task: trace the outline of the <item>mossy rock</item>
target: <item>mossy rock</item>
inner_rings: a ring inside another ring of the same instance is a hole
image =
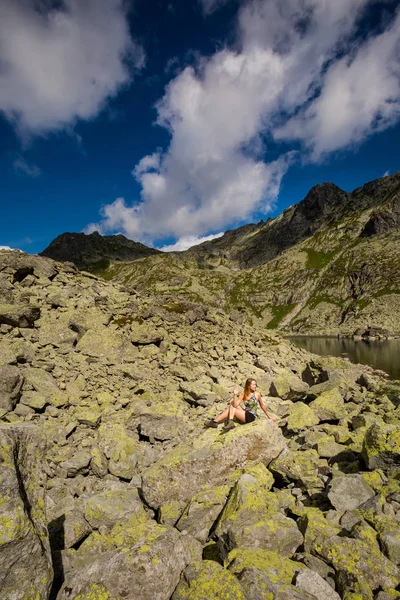
[[[72,570],[65,574],[65,581],[58,595],[58,600],[68,600],[86,592],[90,585],[102,586],[114,597],[126,600],[153,600],[157,598],[170,598],[179,583],[181,573],[189,563],[201,561],[201,545],[189,535],[180,534],[177,530],[159,525],[154,522],[138,525],[128,521],[117,525],[108,534],[92,533],[71,557]]]
[[[390,425],[384,425],[376,423],[371,426],[367,431],[365,435],[363,449],[363,456],[369,469],[381,468],[386,469],[398,465],[400,460],[400,426]]]
[[[319,419],[315,412],[309,406],[302,402],[296,402],[290,409],[289,416],[287,422],[287,427],[288,431],[299,431],[310,427],[314,425],[319,423]]]
[[[171,598],[171,600],[246,600],[244,593],[240,584],[236,577],[230,572],[217,563],[212,561],[203,561],[199,563],[189,565],[182,574],[181,580]]]
[[[279,510],[278,500],[274,493],[270,492],[252,476],[248,474],[243,474],[233,488],[224,509],[219,517],[218,524],[215,530],[215,534],[220,540],[222,553],[237,547],[248,548],[256,547],[270,549],[277,549],[282,556],[292,556],[296,550],[303,542],[302,536],[293,520],[283,515]]]
[[[337,387],[330,390],[325,392],[324,392],[319,396],[310,404],[310,408],[315,412],[320,421],[327,421],[338,420],[342,418],[344,413],[344,401]]]
[[[230,552],[227,558],[228,569],[234,573],[238,578],[244,570],[254,568],[266,574],[272,583],[291,583],[297,573],[305,569],[304,565],[281,555],[278,551],[256,548],[251,549],[237,548]]]
[[[325,485],[319,477],[319,468],[327,465],[326,459],[321,459],[316,451],[312,449],[299,452],[296,452],[286,449],[278,458],[273,460],[269,465],[269,469],[277,479],[288,483],[293,482],[307,490],[309,495],[324,488]]]
[[[216,430],[210,430],[200,434],[189,442],[182,444],[168,452],[152,466],[142,473],[142,489],[144,497],[147,503],[154,508],[159,508],[162,504],[175,500],[188,502],[193,496],[211,487],[225,484],[236,470],[246,464],[255,464],[259,463],[268,465],[271,460],[278,455],[286,445],[281,432],[276,425],[267,420],[260,419],[249,425],[237,426],[234,430],[222,435]]]
[[[181,531],[186,530],[203,544],[207,541],[211,528],[225,504],[229,493],[230,485],[222,485],[210,489],[195,495],[187,506],[176,524],[177,529]],[[164,513],[164,506],[162,510]]]

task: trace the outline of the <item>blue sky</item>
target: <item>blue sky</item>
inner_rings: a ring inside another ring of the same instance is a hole
[[[329,180],[349,191],[371,180],[399,170],[400,104],[400,10],[398,1],[346,0],[205,0],[177,1],[67,0],[61,1],[0,0],[0,153],[1,197],[0,245],[39,253],[58,235],[66,231],[99,231],[106,235],[120,232],[150,245],[183,249],[195,242],[244,223],[278,215],[287,206],[301,200],[313,185]]]

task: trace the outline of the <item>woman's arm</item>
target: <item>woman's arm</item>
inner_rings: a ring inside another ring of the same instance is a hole
[[[238,395],[239,393],[239,389],[236,385],[233,391],[233,399],[231,403],[236,409],[238,407],[242,399],[243,394]]]
[[[258,393],[258,400],[261,408],[266,415],[270,420],[275,421],[277,420],[275,416],[274,416],[269,413],[268,412],[262,399],[262,397],[260,393]]]

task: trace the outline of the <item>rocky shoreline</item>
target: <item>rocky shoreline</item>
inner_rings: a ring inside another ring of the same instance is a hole
[[[371,368],[351,364],[348,360],[309,354],[270,332],[230,318],[222,310],[187,301],[176,302],[138,293],[49,259],[12,252],[0,252],[0,585],[0,596],[6,600],[196,600],[206,599],[274,600],[390,600],[400,597],[400,385],[376,375]],[[255,376],[270,411],[280,417],[276,425],[264,417],[227,433],[202,428],[205,421],[227,406],[233,385]]]

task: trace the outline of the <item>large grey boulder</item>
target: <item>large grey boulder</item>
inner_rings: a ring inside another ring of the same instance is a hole
[[[156,525],[149,528],[148,537],[122,547],[112,547],[112,543],[105,538],[105,546],[88,551],[82,546],[78,551],[71,571],[67,573],[65,581],[56,600],[71,600],[75,598],[86,600],[93,598],[136,600],[169,600],[179,582],[181,573],[190,562],[201,560],[201,546],[189,535],[182,535],[178,531]]]
[[[141,414],[140,419],[140,431],[141,435],[163,441],[173,439],[179,436],[182,431],[183,434],[184,426],[181,419],[180,419],[175,416],[161,415],[147,413],[145,414]]]
[[[296,525],[295,521],[280,513],[278,501],[275,494],[268,491],[269,487],[268,480],[267,485],[261,472],[258,477],[248,474],[243,474],[233,488],[226,504],[219,518],[215,534],[219,539],[219,545],[223,554],[228,553],[235,548],[246,549],[260,548],[278,551],[281,556],[291,557],[303,542],[303,537]]]
[[[45,491],[46,477],[44,467],[45,442],[35,427],[26,424],[13,426],[0,425],[0,592],[1,598],[9,600],[18,600],[29,598],[48,599],[53,579],[53,573],[50,548],[45,515]]]
[[[13,410],[15,407],[20,397],[23,379],[18,368],[10,365],[6,365],[0,368],[0,413],[5,413]]]
[[[348,511],[355,510],[365,502],[374,497],[374,491],[364,480],[361,475],[356,474],[352,475],[347,475],[340,477],[335,477],[332,481],[328,495],[329,498],[333,506],[339,511]]]
[[[142,491],[146,502],[154,508],[159,508],[164,502],[178,501],[185,503],[202,490],[225,483],[234,471],[248,462],[261,463],[268,465],[272,459],[278,456],[286,444],[280,429],[269,420],[260,419],[253,424],[238,426],[232,431],[226,434],[220,434],[214,430],[200,434],[197,438],[179,446],[166,454],[142,474]]]
[[[395,425],[387,425],[379,423],[373,423],[366,432],[362,451],[364,459],[369,469],[386,468],[397,466],[400,460],[400,427]]]
[[[339,594],[333,590],[329,584],[316,572],[307,569],[307,570],[302,571],[297,575],[296,582],[296,587],[315,596],[319,600],[340,600]]]
[[[21,304],[0,304],[0,324],[7,324],[13,327],[28,328],[33,327],[34,323],[40,316],[40,308],[36,306]]]

